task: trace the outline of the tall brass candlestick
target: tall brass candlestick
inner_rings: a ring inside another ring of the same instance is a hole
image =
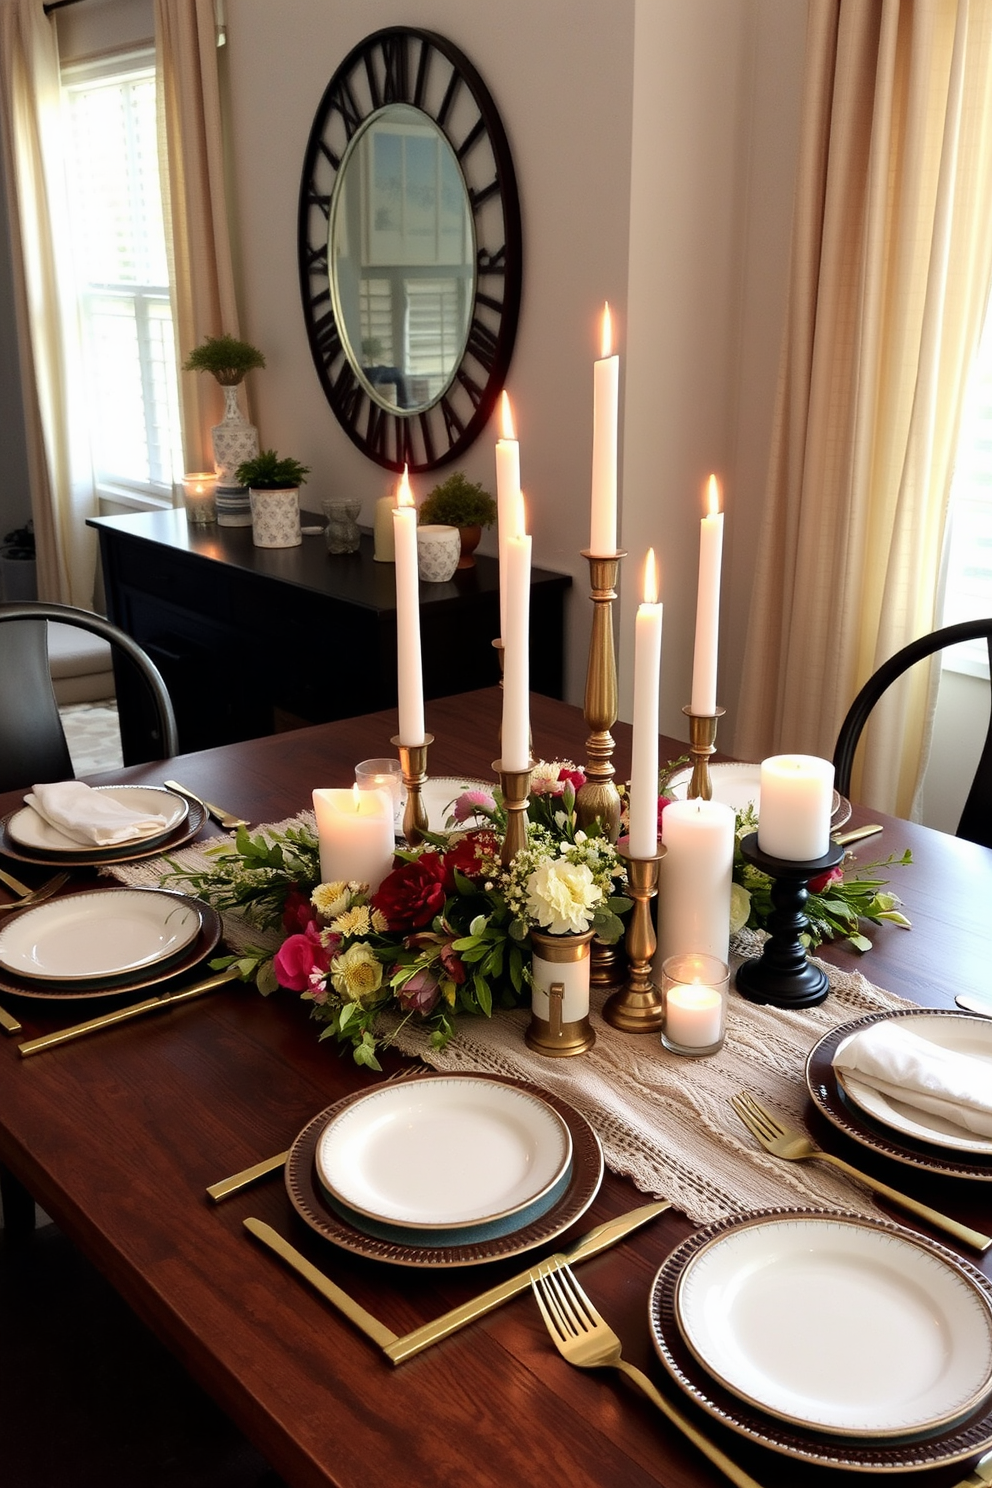
[[[493,770],[498,773],[507,817],[506,831],[501,852],[501,863],[504,868],[508,868],[517,852],[526,847],[528,821],[526,808],[529,800],[530,778],[535,761],[531,760],[524,770],[506,770],[501,759],[492,764]]]
[[[657,893],[659,866],[665,854],[665,847],[659,841],[655,856],[641,859],[629,856],[629,838],[623,838],[617,850],[625,860],[628,874],[628,891],[634,905],[626,936],[626,948],[629,961],[629,975],[625,986],[609,998],[603,1007],[603,1016],[613,1027],[632,1033],[658,1032],[662,1028],[664,1010],[661,992],[652,979],[652,962],[658,944],[650,912],[650,901]]]
[[[598,820],[609,841],[616,842],[619,832],[621,801],[614,779],[612,757],[615,745],[610,731],[618,716],[618,690],[612,614],[620,563],[627,553],[619,551],[610,557],[597,556],[588,551],[581,553],[589,562],[592,601],[594,605],[583,712],[586,724],[592,731],[586,741],[586,780],[576,796],[576,814],[579,825],[586,829]]]
[[[409,847],[416,847],[422,842],[429,825],[428,818],[422,795],[422,787],[427,778],[427,754],[429,745],[434,742],[434,736],[427,733],[422,745],[404,745],[397,734],[390,741],[398,751],[403,779],[407,792],[403,821],[403,833]]]
[[[719,717],[724,716],[725,709],[717,707],[713,715],[697,715],[692,713],[690,705],[686,705],[682,711],[689,718],[690,741],[690,757],[692,764],[692,774],[687,793],[687,799],[712,799],[712,786],[709,767],[710,756],[715,752],[715,741]]]

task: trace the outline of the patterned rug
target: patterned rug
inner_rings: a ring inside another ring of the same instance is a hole
[[[123,763],[116,702],[112,698],[103,701],[65,705],[59,709],[76,777],[121,768]]]

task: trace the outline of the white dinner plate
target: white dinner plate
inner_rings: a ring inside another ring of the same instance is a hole
[[[857,1076],[834,1066],[834,1074],[844,1094],[851,1102],[876,1121],[915,1140],[956,1151],[992,1157],[992,1140],[974,1134],[934,1113],[927,1112],[879,1091],[858,1080]],[[989,1076],[992,1081],[992,1021],[979,1016],[948,1019],[922,1011],[900,1020],[901,1026],[940,1047],[985,1061],[989,1066]],[[850,1040],[846,1038],[833,1055],[834,1061]]]
[[[760,801],[760,764],[725,762],[709,764],[713,799],[731,807],[737,813],[751,804],[758,816]],[[832,800],[831,829],[835,830],[850,818],[851,804],[834,789]],[[691,766],[674,773],[667,787],[675,799],[685,800],[692,774]]]
[[[125,786],[99,786],[93,788],[104,792],[113,800],[133,811],[146,815],[162,816],[166,823],[153,833],[135,836],[124,841],[102,846],[92,845],[92,853],[102,855],[120,848],[122,852],[136,845],[150,845],[168,836],[187,818],[190,802],[170,791],[157,787]],[[10,817],[7,823],[7,831],[14,842],[32,851],[43,852],[64,852],[79,856],[89,851],[87,845],[70,838],[48,822],[31,806],[25,806]]]
[[[744,1223],[718,1236],[695,1255],[680,1276],[676,1305],[680,1330],[690,1350],[709,1373],[740,1398],[779,1418],[806,1429],[861,1438],[898,1438],[934,1431],[974,1410],[992,1390],[992,1307],[970,1278],[922,1241],[857,1218],[785,1216]]]
[[[429,829],[433,833],[443,833],[452,829],[446,825],[454,801],[466,790],[481,789],[492,795],[494,783],[466,777],[438,777],[427,780],[422,788],[422,797],[427,812]],[[471,818],[467,822],[454,825],[460,829],[488,826],[485,818]]]
[[[172,893],[151,889],[121,889],[102,889],[55,899],[12,917],[0,932],[0,967],[25,979],[70,982],[126,975],[162,963],[191,944],[201,929],[201,915],[195,904]]]
[[[571,1163],[572,1145],[567,1125],[552,1107],[528,1091],[482,1079],[440,1077],[382,1087],[372,1091],[329,1122],[316,1145],[316,1171],[329,1196],[358,1214],[401,1228],[454,1230],[498,1221],[530,1208],[560,1182]]]

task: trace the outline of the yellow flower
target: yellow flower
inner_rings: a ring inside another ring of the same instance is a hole
[[[330,970],[331,980],[335,990],[343,997],[355,1002],[360,1002],[378,991],[382,984],[383,976],[382,966],[367,945],[357,941],[343,954],[333,959]]]
[[[362,905],[355,905],[333,919],[331,926],[332,931],[346,937],[367,935],[371,927],[369,907]]]
[[[372,909],[370,916],[371,927],[373,931],[382,934],[387,932],[389,927],[387,918],[377,909]]]
[[[318,885],[311,895],[311,904],[322,917],[329,920],[346,910],[350,902],[348,886],[343,880]]]

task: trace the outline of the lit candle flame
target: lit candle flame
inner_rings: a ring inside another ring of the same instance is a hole
[[[512,440],[516,439],[510,402],[507,392],[504,388],[501,395],[501,438],[505,440]]]
[[[601,337],[601,355],[604,359],[610,357],[612,353],[612,322],[608,302],[604,302]]]
[[[403,475],[400,480],[397,493],[397,507],[411,506],[415,505],[408,474],[408,466],[404,465]]]
[[[656,559],[654,549],[649,547],[645,561],[643,599],[643,603],[653,605],[658,603],[658,579]]]
[[[707,485],[707,507],[708,515],[713,516],[719,514],[721,497],[720,487],[715,474],[710,474]]]

